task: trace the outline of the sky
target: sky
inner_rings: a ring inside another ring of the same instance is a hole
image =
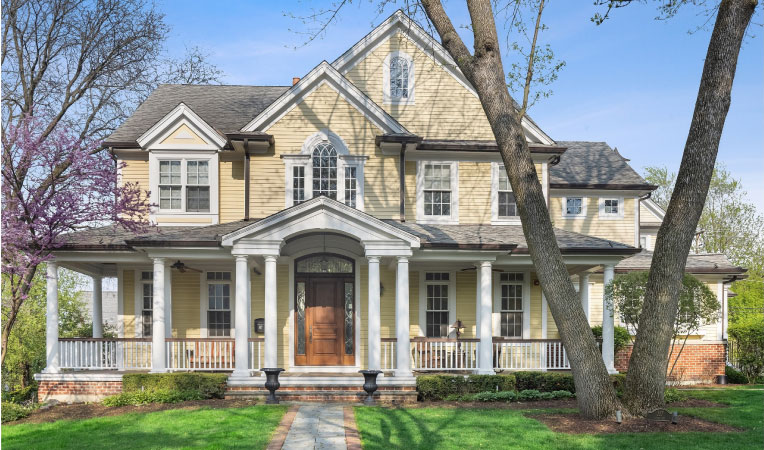
[[[658,1],[632,5],[615,11],[603,25],[596,26],[590,20],[596,11],[604,11],[590,0],[551,0],[544,12],[544,21],[548,28],[541,37],[566,64],[552,88],[553,95],[537,103],[528,113],[555,140],[605,141],[618,149],[641,174],[645,166],[666,166],[674,172],[678,169],[691,118],[711,29],[688,33],[707,21],[697,8],[690,6],[670,20],[656,20]],[[169,52],[180,56],[186,47],[199,46],[209,54],[210,61],[224,71],[224,84],[289,85],[293,77],[302,77],[324,59],[331,62],[392,13],[398,6],[389,6],[381,14],[377,10],[378,0],[355,2],[345,7],[323,36],[304,46],[306,26],[288,14],[306,15],[314,8],[325,7],[329,2],[291,1],[173,1],[158,2],[171,29],[167,45]],[[741,181],[751,200],[764,214],[764,30],[761,26],[753,26],[739,57],[731,104],[717,158]],[[469,20],[464,1],[445,1],[446,9],[455,24],[468,24]],[[754,21],[762,24],[762,10],[760,6]],[[470,46],[467,29],[460,30]]]

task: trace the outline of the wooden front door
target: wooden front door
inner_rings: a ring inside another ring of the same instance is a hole
[[[304,291],[304,319],[300,318],[299,304],[300,300],[296,298],[295,321],[295,364],[310,366],[329,366],[352,365],[355,361],[354,357],[355,349],[353,342],[354,327],[346,323],[346,287],[349,283],[352,292],[353,280],[342,276],[311,276],[296,278],[298,296]],[[345,333],[351,333],[350,344],[346,344]],[[350,320],[354,321],[353,314],[354,304],[350,311]],[[299,327],[304,326],[302,333]]]

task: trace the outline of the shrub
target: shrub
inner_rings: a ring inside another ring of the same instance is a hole
[[[616,354],[631,343],[631,337],[629,332],[626,327],[616,326],[614,328],[614,353]],[[597,325],[591,328],[592,332],[596,339],[602,340],[602,325]]]
[[[617,394],[620,395],[622,394],[625,387],[626,377],[626,373],[621,373],[610,375],[610,378],[613,384],[614,389],[615,389]]]
[[[466,393],[466,379],[462,376],[438,375],[417,376],[416,383],[417,390],[420,400],[427,400],[434,401],[443,400],[448,397],[454,395],[461,395]]]
[[[225,374],[183,373],[170,373],[166,374],[127,374],[123,376],[123,393],[164,391],[197,392],[201,398],[223,398],[225,394],[227,375]]]
[[[7,402],[3,402],[0,406],[1,412],[0,416],[0,421],[3,423],[14,421],[27,417],[31,412],[33,408],[27,407],[14,403]]]
[[[664,396],[665,403],[672,403],[681,401],[687,398],[686,394],[674,388],[665,389]]]
[[[755,383],[758,377],[764,374],[764,318],[755,316],[749,316],[730,326],[729,331],[730,338],[735,341],[738,347],[738,351],[736,356],[738,367],[749,383]]]
[[[467,391],[470,393],[478,393],[491,391],[495,392],[508,391],[515,391],[516,378],[512,375],[469,375],[467,378]]]
[[[728,383],[735,384],[746,384],[748,381],[746,377],[739,371],[731,366],[726,366],[725,370],[725,374],[728,380]]]
[[[194,390],[179,391],[175,390],[154,390],[152,391],[144,391],[126,392],[105,398],[102,403],[106,406],[114,407],[116,406],[139,405],[154,403],[176,403],[184,401],[197,400],[201,400],[205,398],[198,391]]]
[[[537,390],[543,392],[550,392],[558,390],[565,390],[571,392],[575,392],[575,387],[572,375],[563,373],[541,372],[515,372],[516,388],[518,391],[529,390]]]
[[[561,390],[557,391],[553,391],[552,393],[555,399],[561,399],[574,398],[575,396],[574,394],[568,391],[564,390]]]
[[[513,391],[500,391],[498,392],[488,391],[474,394],[468,397],[469,401],[488,402],[508,402],[515,401],[517,397],[516,393]]]
[[[521,390],[517,395],[517,397],[518,401],[529,400],[535,400],[540,398],[541,394],[538,390],[532,389]]]
[[[35,383],[25,388],[10,392],[3,392],[2,397],[2,402],[9,402],[18,404],[35,402],[37,398],[38,385]]]

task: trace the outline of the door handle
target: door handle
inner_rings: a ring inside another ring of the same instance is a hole
[[[309,338],[311,344],[312,342],[312,325],[310,325],[309,328]]]

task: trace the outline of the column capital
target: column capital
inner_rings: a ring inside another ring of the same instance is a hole
[[[264,260],[267,262],[276,262],[278,258],[278,256],[274,255],[264,255]]]
[[[246,262],[247,261],[249,256],[248,255],[240,254],[234,254],[233,256],[237,262],[242,261]]]
[[[51,269],[56,269],[58,265],[57,260],[56,262],[55,258],[52,258],[46,261],[47,268],[48,267]]]
[[[409,257],[407,256],[396,256],[398,263],[408,263]]]
[[[381,259],[381,257],[379,256],[368,256],[366,257],[370,263],[379,263]]]
[[[584,280],[588,280],[590,277],[590,273],[588,272],[584,272],[580,274],[579,277]]]
[[[491,267],[493,263],[492,261],[480,261],[479,264],[480,267]]]
[[[154,257],[150,258],[152,259],[154,264],[164,264],[166,258],[162,257]]]

